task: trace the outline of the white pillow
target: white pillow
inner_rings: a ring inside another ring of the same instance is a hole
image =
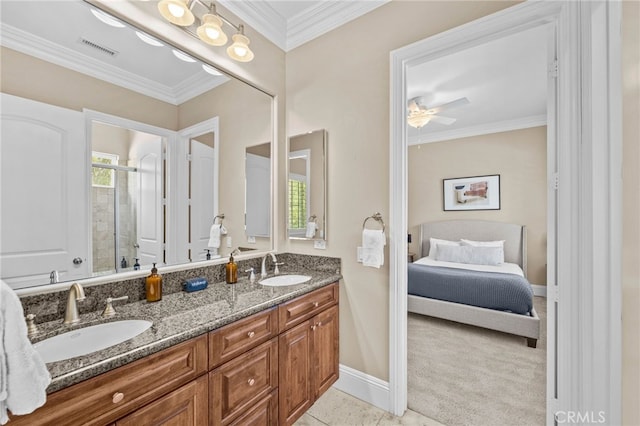
[[[458,246],[444,245],[440,245],[437,250],[435,259],[439,261],[443,261],[470,264],[483,265],[498,265],[504,263],[504,250],[500,247],[495,247],[463,245]]]
[[[464,239],[459,240],[461,241],[462,245],[467,245],[479,247],[504,247],[504,244],[505,240],[491,241],[476,241]]]
[[[461,239],[461,245],[465,246],[482,247],[495,247],[500,249],[500,264],[504,262],[504,244],[505,240],[491,241],[476,241],[464,239]]]
[[[460,246],[462,244],[458,241],[454,241],[432,238],[430,238],[430,247],[428,257],[436,259],[438,245],[456,246]]]

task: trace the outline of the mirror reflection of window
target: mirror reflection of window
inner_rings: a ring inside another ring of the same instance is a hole
[[[289,236],[305,237],[308,219],[312,210],[311,201],[310,170],[311,158],[311,152],[308,148],[304,150],[296,151],[289,153],[288,205],[289,229]]]

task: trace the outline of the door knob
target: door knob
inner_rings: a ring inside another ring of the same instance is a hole
[[[79,265],[83,263],[83,259],[81,257],[77,257],[73,259],[73,264],[75,265]]]

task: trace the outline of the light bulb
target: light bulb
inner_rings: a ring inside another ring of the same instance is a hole
[[[234,47],[234,51],[238,57],[245,57],[247,53],[247,48],[239,46],[235,46],[237,47]]]
[[[184,16],[185,12],[184,8],[181,7],[174,4],[168,4],[168,10],[173,16],[177,18],[182,18],[180,17]]]
[[[217,39],[220,35],[220,32],[212,28],[208,27],[205,30],[205,32],[209,38],[213,39]]]

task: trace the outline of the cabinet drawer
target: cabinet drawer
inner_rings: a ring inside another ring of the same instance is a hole
[[[209,373],[210,387],[211,425],[227,425],[277,388],[278,384],[278,350],[277,339],[275,338],[269,341],[229,362]]]
[[[334,283],[292,300],[280,305],[278,309],[279,323],[279,328],[280,332],[284,331],[297,324],[312,317],[317,313],[338,302],[338,284]]]
[[[277,309],[273,308],[266,311],[256,314],[223,327],[210,333],[209,354],[209,369],[211,370],[227,361],[268,340],[277,335]]]
[[[49,395],[45,405],[30,415],[16,417],[11,420],[12,426],[19,425],[103,425],[122,417],[138,408],[196,378],[207,371],[207,336],[204,335],[152,355]]]
[[[115,426],[129,426],[152,425],[156,426],[169,425],[182,425],[195,426],[206,425],[208,422],[208,385],[206,375],[201,377],[177,389],[155,401],[117,421]]]
[[[245,414],[244,414],[233,422],[230,426],[278,426],[278,391],[274,390],[271,394],[256,404]]]

